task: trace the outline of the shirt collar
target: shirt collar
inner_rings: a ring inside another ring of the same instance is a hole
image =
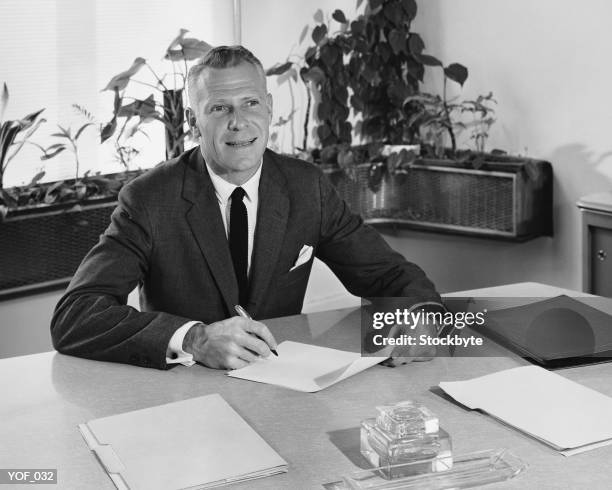
[[[210,166],[205,162],[210,177],[218,200],[222,203],[227,203],[232,193],[237,186],[225,180],[216,174],[214,172]],[[240,186],[245,190],[246,198],[251,202],[257,194],[261,175],[263,159],[262,159],[256,172],[250,179]]]

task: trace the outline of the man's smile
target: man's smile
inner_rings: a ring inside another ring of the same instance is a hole
[[[231,147],[236,148],[246,147],[251,145],[257,140],[257,136],[256,138],[249,139],[230,141],[226,141],[225,143],[226,145]]]

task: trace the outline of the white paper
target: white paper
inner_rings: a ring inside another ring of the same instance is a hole
[[[278,357],[272,355],[265,359],[259,360],[243,368],[228,372],[229,376],[237,378],[276,385],[303,392],[314,392],[319,391],[385,360],[387,357],[361,357],[362,354],[289,341],[285,341],[277,346]]]
[[[472,409],[481,409],[493,416],[533,436],[550,445],[567,456],[612,443],[612,398],[537,366],[524,366],[503,371],[466,381],[450,382],[441,382],[439,386],[454,399]]]
[[[135,488],[167,490],[171,489],[204,488],[276,474],[287,470],[286,463],[218,394],[214,394],[93,420],[79,426],[86,443],[99,459],[118,489]]]

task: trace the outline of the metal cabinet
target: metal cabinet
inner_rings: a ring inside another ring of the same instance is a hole
[[[580,199],[577,204],[581,212],[582,226],[582,289],[587,292],[612,298],[612,192],[588,195]]]

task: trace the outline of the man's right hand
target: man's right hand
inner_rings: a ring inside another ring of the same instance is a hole
[[[245,366],[261,357],[268,357],[271,353],[270,349],[276,349],[277,343],[268,328],[262,323],[240,317],[233,317],[209,325],[199,324],[194,325],[186,334],[183,344],[183,350],[193,355],[194,360],[212,368],[221,369],[237,369]]]

